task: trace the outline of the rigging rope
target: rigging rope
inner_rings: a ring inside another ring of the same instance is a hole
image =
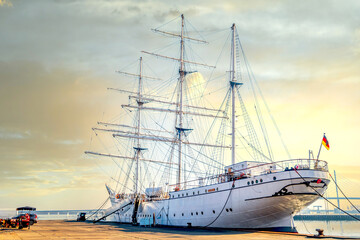
[[[334,207],[338,209],[347,215],[357,220],[358,221],[360,221],[360,219],[351,214],[340,208],[334,204],[320,193],[316,190],[313,186],[309,185],[317,194],[329,203]],[[293,170],[299,175],[302,180],[304,180],[305,183],[306,181],[307,180],[303,178],[302,175],[300,175],[296,169]]]
[[[331,178],[335,184],[336,186],[340,191],[346,199],[354,208],[355,209],[360,213],[359,209],[357,208],[356,207],[347,197],[338,185],[336,181],[335,181],[330,173],[331,172],[328,172]]]
[[[108,197],[100,207],[92,214],[85,219],[88,219],[97,213],[107,202],[110,198],[110,194]]]

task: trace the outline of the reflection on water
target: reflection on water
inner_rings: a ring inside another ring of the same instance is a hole
[[[360,222],[358,221],[295,221],[295,225],[299,233],[308,234],[317,234],[316,229],[324,229],[324,235],[343,236],[360,237]]]

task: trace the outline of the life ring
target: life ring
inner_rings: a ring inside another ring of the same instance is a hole
[[[175,187],[174,191],[175,189],[175,193],[176,192],[180,190],[180,188],[179,187]]]
[[[116,194],[115,198],[118,199],[120,199],[120,194]]]

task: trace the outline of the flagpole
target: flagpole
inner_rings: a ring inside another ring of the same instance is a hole
[[[319,159],[319,157],[321,150],[323,143],[322,145],[323,140],[322,138],[319,150],[317,157],[316,161],[317,160]],[[325,136],[325,132],[323,137],[324,139]]]

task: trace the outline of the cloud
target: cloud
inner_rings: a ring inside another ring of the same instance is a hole
[[[75,145],[83,143],[83,141],[79,139],[75,139],[77,140],[60,140],[56,141],[57,143],[67,145]]]
[[[106,95],[106,87],[102,85],[105,81],[100,81],[89,73],[72,71],[68,69],[59,69],[47,70],[42,64],[25,61],[8,62],[0,62],[0,78],[1,82],[0,95],[0,109],[1,113],[0,128],[0,181],[2,182],[1,199],[0,205],[7,206],[6,199],[19,197],[25,195],[31,197],[41,196],[63,192],[70,188],[86,188],[84,182],[92,182],[92,186],[102,182],[93,161],[83,159],[83,153],[87,148],[91,128],[97,120],[98,114]],[[88,177],[91,172],[93,177]],[[87,180],[82,180],[84,175]]]
[[[31,134],[27,131],[24,133],[15,132],[11,132],[0,129],[0,139],[24,139],[29,137],[30,135]]]
[[[0,0],[0,7],[7,6],[8,7],[12,7],[13,5],[10,0]]]

